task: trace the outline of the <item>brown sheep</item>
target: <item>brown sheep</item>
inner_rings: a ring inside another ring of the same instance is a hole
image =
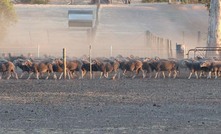
[[[3,75],[3,73],[9,74],[8,75],[6,79],[10,79],[10,78],[13,74],[17,80],[18,78],[17,73],[15,71],[15,67],[13,63],[9,61],[4,61],[6,62],[0,62],[0,73],[1,71]],[[1,80],[2,76],[2,74],[0,77]]]

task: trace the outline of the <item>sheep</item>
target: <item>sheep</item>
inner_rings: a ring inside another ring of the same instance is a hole
[[[13,74],[17,80],[18,78],[18,76],[15,70],[15,65],[10,61],[1,61],[0,64],[0,72],[2,72],[2,74],[5,73],[8,74],[7,79],[6,77],[7,80],[10,79],[10,78]],[[1,80],[2,76],[1,74],[0,77]]]

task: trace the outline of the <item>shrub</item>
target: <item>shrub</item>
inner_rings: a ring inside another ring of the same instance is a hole
[[[32,2],[30,3],[35,4],[47,4],[48,2],[48,0],[31,0]]]
[[[22,2],[20,3],[29,4],[46,4],[50,1],[48,0],[19,0]]]

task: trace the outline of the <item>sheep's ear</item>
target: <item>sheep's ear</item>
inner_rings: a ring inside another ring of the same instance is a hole
[[[34,61],[30,56],[29,60],[32,62]]]

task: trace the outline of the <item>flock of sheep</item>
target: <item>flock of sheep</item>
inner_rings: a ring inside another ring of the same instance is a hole
[[[86,72],[90,72],[90,66],[92,69],[92,73],[96,72],[100,72],[99,78],[116,79],[117,75],[119,80],[120,79],[125,77],[134,79],[138,74],[142,74],[142,78],[157,78],[161,77],[159,74],[162,74],[163,78],[170,77],[176,78],[181,72],[180,70],[188,70],[189,74],[188,79],[190,79],[195,72],[195,78],[201,78],[202,76],[208,78],[208,79],[214,77],[215,79],[220,76],[221,68],[221,61],[217,59],[211,58],[212,59],[207,58],[187,59],[182,59],[180,60],[172,58],[171,59],[151,58],[127,57],[119,56],[116,57],[112,57],[106,58],[107,57],[92,58],[91,67],[88,58],[77,58],[67,59],[66,66],[67,75],[70,80],[76,77],[83,80],[88,73]],[[27,73],[28,75],[26,79],[44,79],[42,78],[48,79],[52,75],[54,79],[61,79],[63,74],[63,66],[64,68],[63,60],[58,58],[27,58],[23,56],[19,56],[15,57],[9,56],[9,58],[0,59],[0,78],[10,79],[12,75],[16,79],[20,78],[24,78],[24,74]],[[17,72],[22,72],[18,78]],[[166,77],[165,72],[169,73]],[[32,76],[33,73],[36,76]],[[46,78],[44,77],[46,73]],[[95,78],[95,75],[92,76]],[[59,75],[59,77],[56,76]]]

